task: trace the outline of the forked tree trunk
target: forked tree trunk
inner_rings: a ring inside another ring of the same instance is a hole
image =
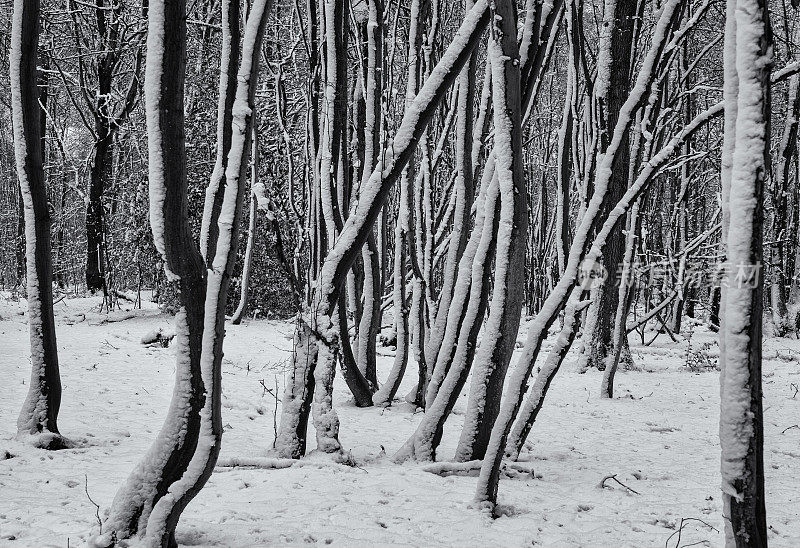
[[[92,541],[97,545],[108,546],[132,536],[144,537],[149,545],[176,546],[174,531],[183,510],[205,483],[214,467],[221,437],[221,361],[227,291],[235,255],[243,198],[250,127],[261,40],[263,36],[268,0],[261,0],[254,5],[247,25],[246,42],[232,116],[236,121],[224,197],[220,206],[219,227],[206,298],[206,270],[202,256],[194,245],[188,218],[183,118],[186,29],[185,3],[173,0],[150,3],[146,99],[150,178],[151,225],[156,248],[164,259],[168,277],[179,284],[181,308],[176,318],[176,386],[166,421],[153,445],[117,494],[104,527],[106,532]],[[223,26],[234,25],[228,18],[234,11],[231,1],[223,3]]]
[[[655,170],[661,166],[678,145],[711,115],[710,111],[701,119],[688,126],[661,151],[648,165],[605,220],[593,242],[589,240],[589,231],[597,219],[612,173],[611,166],[627,131],[633,121],[633,114],[648,94],[655,78],[655,68],[667,45],[677,16],[680,0],[671,0],[665,3],[653,32],[652,45],[642,64],[633,93],[628,98],[622,108],[607,151],[598,170],[597,187],[576,230],[570,252],[566,270],[555,287],[545,300],[540,311],[529,327],[525,348],[513,372],[500,413],[493,429],[481,469],[475,496],[476,502],[492,507],[496,501],[501,464],[508,436],[524,398],[528,380],[548,329],[566,302],[577,280],[578,266],[584,252],[592,244],[587,260],[596,260],[599,255],[599,247],[603,245],[614,226],[640,192]]]
[[[176,317],[176,382],[166,420],[151,447],[116,494],[110,512],[103,525],[103,535],[93,540],[96,546],[111,546],[121,540],[149,535],[148,522],[154,507],[185,472],[198,444],[200,433],[200,412],[205,402],[205,391],[201,371],[201,360],[206,274],[202,258],[194,244],[188,218],[184,117],[184,81],[186,34],[185,4],[179,0],[160,0],[149,5],[145,103],[147,115],[149,162],[150,220],[156,249],[164,260],[167,278],[178,285],[180,308]],[[174,538],[168,532],[161,545],[176,546]]]
[[[259,63],[262,54],[261,45],[272,0],[256,0],[250,8],[246,24],[234,103],[232,109],[232,127],[231,144],[225,176],[225,189],[218,219],[217,241],[212,266],[208,270],[207,292],[205,297],[204,324],[200,370],[203,393],[202,407],[199,411],[199,436],[196,448],[182,477],[170,486],[168,493],[155,504],[147,525],[146,536],[151,545],[174,546],[174,532],[183,510],[204,486],[213,471],[220,450],[223,431],[221,414],[223,345],[225,332],[225,313],[229,286],[237,253],[242,211],[247,187],[246,182],[251,141]]]
[[[487,159],[476,204],[476,221],[461,260],[444,333],[428,388],[428,410],[416,430],[394,457],[397,462],[413,457],[418,460],[432,460],[441,440],[443,426],[455,403],[470,371],[475,353],[477,339],[488,302],[488,292],[491,279],[499,217],[499,183],[495,169],[495,155],[493,150]],[[536,101],[534,92],[527,89],[537,81],[546,62],[549,48],[535,48],[539,41],[551,37],[563,12],[563,2],[556,3],[542,21],[541,14],[535,16],[534,2],[528,2],[528,17],[522,39],[521,73],[526,83],[523,105],[531,105]]]
[[[57,352],[52,291],[51,224],[43,162],[41,111],[38,101],[37,57],[40,25],[39,21],[40,7],[39,0],[14,0],[9,62],[10,66],[11,105],[16,169],[24,211],[27,278],[28,321],[30,333],[32,370],[28,393],[17,421],[18,437],[25,438],[31,435],[34,444],[42,448],[55,449],[63,448],[67,443],[59,434],[57,420],[61,399],[61,386]]]

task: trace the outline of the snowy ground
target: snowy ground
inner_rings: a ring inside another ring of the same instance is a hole
[[[341,379],[337,378],[335,404],[341,420],[341,439],[359,466],[348,467],[312,456],[293,468],[274,470],[218,467],[205,488],[183,514],[177,535],[181,545],[237,546],[327,544],[338,546],[659,546],[676,547],[681,521],[680,545],[722,546],[722,526],[718,464],[718,373],[692,373],[686,369],[686,342],[657,341],[651,348],[633,347],[638,370],[618,374],[615,400],[599,399],[600,373],[577,374],[572,353],[555,381],[523,457],[535,475],[501,481],[499,502],[509,515],[493,520],[470,507],[475,477],[442,477],[423,471],[420,464],[394,465],[389,458],[414,430],[421,416],[403,402],[389,408],[355,409]],[[22,306],[0,298],[0,546],[79,546],[97,521],[91,498],[106,510],[114,493],[159,430],[171,393],[174,368],[172,349],[142,346],[141,336],[159,326],[168,327],[170,319],[151,309],[98,315],[95,300],[70,300],[57,303],[58,343],[64,391],[59,424],[62,432],[82,447],[53,453],[32,449],[13,441],[17,413],[26,392],[29,373],[28,333]],[[221,458],[265,456],[273,444],[275,399],[265,388],[282,390],[284,368],[291,346],[292,324],[272,321],[255,321],[227,329],[224,366],[224,441]],[[771,546],[800,546],[800,394],[800,341],[771,339],[765,342],[765,457]],[[466,397],[462,397],[448,425],[441,458],[450,458],[457,442]],[[602,490],[598,482],[611,474],[640,494],[633,494],[612,481]],[[714,340],[713,334],[695,333],[693,348]],[[392,360],[382,348],[381,370],[385,375]],[[401,391],[410,389],[412,373]]]

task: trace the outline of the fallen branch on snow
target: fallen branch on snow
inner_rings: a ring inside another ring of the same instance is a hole
[[[616,478],[616,474],[612,474],[614,475],[609,475],[603,478],[601,482],[597,486],[602,489],[607,487],[606,485],[606,481],[613,480],[620,485],[629,491],[635,494],[639,495],[640,493],[626,485]]]
[[[443,477],[452,476],[475,477],[479,475],[480,470],[483,461],[478,460],[463,462],[439,462],[422,467],[423,471],[435,474]],[[513,462],[504,462],[502,468],[502,472],[507,478],[528,477],[535,477],[534,470],[519,463]]]
[[[263,457],[231,457],[229,458],[219,459],[216,464],[217,467],[225,468],[242,467],[264,469],[282,469],[292,467],[300,461],[294,459]]]

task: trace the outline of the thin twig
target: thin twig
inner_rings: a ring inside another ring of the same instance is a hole
[[[599,485],[600,488],[606,488],[605,482],[609,480],[613,480],[620,485],[629,491],[635,494],[639,495],[640,493],[626,485],[616,478],[616,474],[612,474],[603,478]]]
[[[90,502],[95,506],[96,510],[96,517],[99,527],[99,532],[102,536],[102,522],[100,516],[100,507],[91,497],[88,490],[88,475],[84,473],[85,479],[85,492]]]
[[[682,532],[683,527],[685,522],[692,521],[697,521],[705,525],[710,528],[716,532],[720,531],[714,527],[703,520],[698,518],[688,517],[690,518],[682,518],[678,529],[670,535],[667,539],[665,543],[665,548],[669,548],[669,542],[674,535],[679,535],[675,546],[678,548],[680,547],[680,543]],[[691,546],[690,544],[685,546]]]

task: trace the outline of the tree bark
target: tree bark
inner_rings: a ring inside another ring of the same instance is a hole
[[[32,442],[41,448],[55,449],[64,448],[68,444],[59,433],[57,421],[61,398],[61,386],[56,341],[52,291],[51,223],[43,163],[41,112],[38,87],[37,58],[40,24],[39,20],[40,8],[39,0],[14,0],[9,63],[16,170],[24,212],[27,277],[28,321],[30,333],[32,370],[28,393],[17,421],[18,437],[32,436]]]
[[[489,441],[490,434],[499,410],[505,376],[515,346],[524,296],[524,265],[528,215],[523,168],[521,120],[522,113],[519,52],[516,34],[516,8],[510,0],[496,2],[494,8],[494,24],[491,28],[489,50],[492,66],[496,163],[495,167],[499,184],[500,208],[493,290],[488,320],[476,361],[464,424],[456,455],[458,461],[482,459]]]
[[[761,386],[763,287],[762,259],[763,187],[770,167],[770,77],[772,53],[772,38],[767,5],[764,0],[731,0],[728,4],[728,20],[724,52],[726,101],[736,101],[733,131],[725,133],[724,148],[732,151],[730,170],[724,173],[723,186],[727,188],[722,205],[727,220],[725,246],[727,265],[723,324],[720,331],[722,372],[720,376],[721,390],[720,430],[722,487],[725,522],[726,547],[767,546],[763,452],[763,419]]]

